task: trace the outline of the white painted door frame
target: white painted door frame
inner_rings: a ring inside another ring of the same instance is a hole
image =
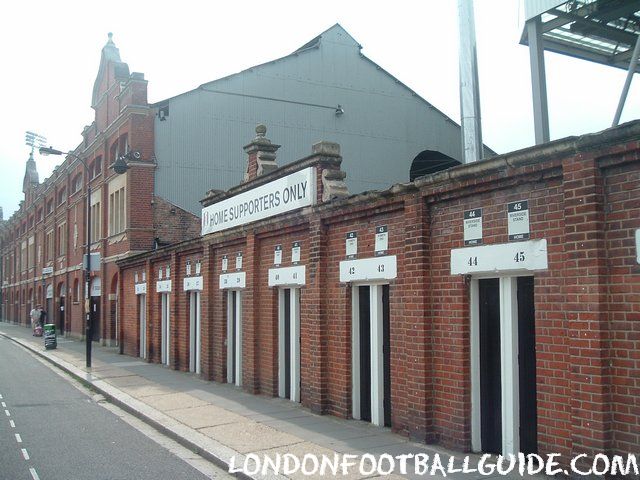
[[[170,302],[169,293],[162,293],[161,296],[161,363],[165,365],[170,365]]]
[[[354,419],[361,419],[360,402],[361,398],[360,391],[360,339],[359,286],[370,286],[370,338],[371,346],[370,350],[371,372],[371,423],[378,426],[384,426],[384,363],[383,344],[384,340],[383,329],[383,308],[382,301],[384,284],[352,284],[352,415]]]
[[[290,400],[294,402],[300,402],[300,295],[300,288],[291,287],[287,287],[278,289],[278,366],[278,390],[280,398],[284,398],[286,394],[286,382],[290,380]],[[290,340],[289,345],[285,345],[285,288],[290,289]],[[290,348],[290,378],[286,380],[285,356],[286,348]]]
[[[235,290],[229,289],[227,292],[227,383],[233,383],[237,386],[242,386],[242,295],[241,290]],[[233,298],[234,292],[236,295],[236,303],[234,312]],[[235,313],[235,330],[233,327],[233,321]],[[235,357],[234,354],[234,345],[235,347]]]
[[[515,454],[519,451],[519,385],[518,352],[518,313],[517,290],[517,276],[499,276],[500,317],[501,395],[502,436],[502,455]],[[472,424],[472,451],[477,452],[482,452],[481,431],[480,355],[479,292],[479,278],[472,278],[470,286],[471,350],[471,374],[472,406],[471,414]]]
[[[189,332],[190,333],[189,340],[189,371],[197,374],[201,374],[201,307],[200,303],[201,297],[201,291],[193,290],[189,292],[190,317]]]
[[[147,331],[146,308],[146,294],[138,294],[139,310],[139,317],[140,339],[139,347],[140,353],[140,358],[147,359]]]

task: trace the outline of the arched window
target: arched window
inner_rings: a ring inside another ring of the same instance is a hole
[[[73,301],[74,303],[78,303],[80,299],[80,294],[79,281],[77,278],[74,280],[73,287]]]
[[[82,187],[82,173],[79,173],[74,177],[73,178],[71,186],[71,192],[72,194],[78,192]]]
[[[94,161],[91,169],[92,173],[92,178],[95,178],[101,174],[102,170],[102,157],[98,156]]]

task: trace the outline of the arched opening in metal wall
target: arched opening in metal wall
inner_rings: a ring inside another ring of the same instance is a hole
[[[453,167],[461,164],[462,163],[438,151],[428,150],[424,150],[415,157],[411,165],[409,181],[413,181],[417,178]]]

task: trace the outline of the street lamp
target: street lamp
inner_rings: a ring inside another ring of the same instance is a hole
[[[83,263],[83,268],[85,272],[85,305],[86,317],[85,330],[86,352],[86,367],[91,369],[93,322],[93,313],[90,303],[90,293],[91,269],[90,259],[91,257],[91,191],[89,167],[86,161],[79,156],[72,152],[65,152],[49,147],[40,147],[39,152],[43,155],[62,155],[71,157],[79,161],[84,167],[86,189],[87,193],[86,210],[86,249],[85,260]],[[118,174],[124,173],[129,168],[124,159],[132,156],[128,154],[118,158],[114,164],[114,171]]]

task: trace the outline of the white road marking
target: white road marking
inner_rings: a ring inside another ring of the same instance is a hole
[[[13,420],[10,420],[10,426],[13,428],[15,428],[15,424]]]
[[[3,399],[3,397],[0,393],[0,399]]]
[[[5,412],[6,416],[10,416],[10,414],[9,410],[5,409]]]
[[[5,408],[6,408],[6,403],[5,402],[1,402],[2,407]]]
[[[22,450],[21,448],[22,454],[25,460],[29,460],[30,458],[28,453],[26,449],[23,448]]]
[[[30,469],[29,470],[33,479],[34,480],[40,480],[38,475],[35,469],[36,468],[30,467]]]
[[[22,443],[22,440],[20,434],[16,434],[18,433],[15,434],[16,440],[18,443]]]

